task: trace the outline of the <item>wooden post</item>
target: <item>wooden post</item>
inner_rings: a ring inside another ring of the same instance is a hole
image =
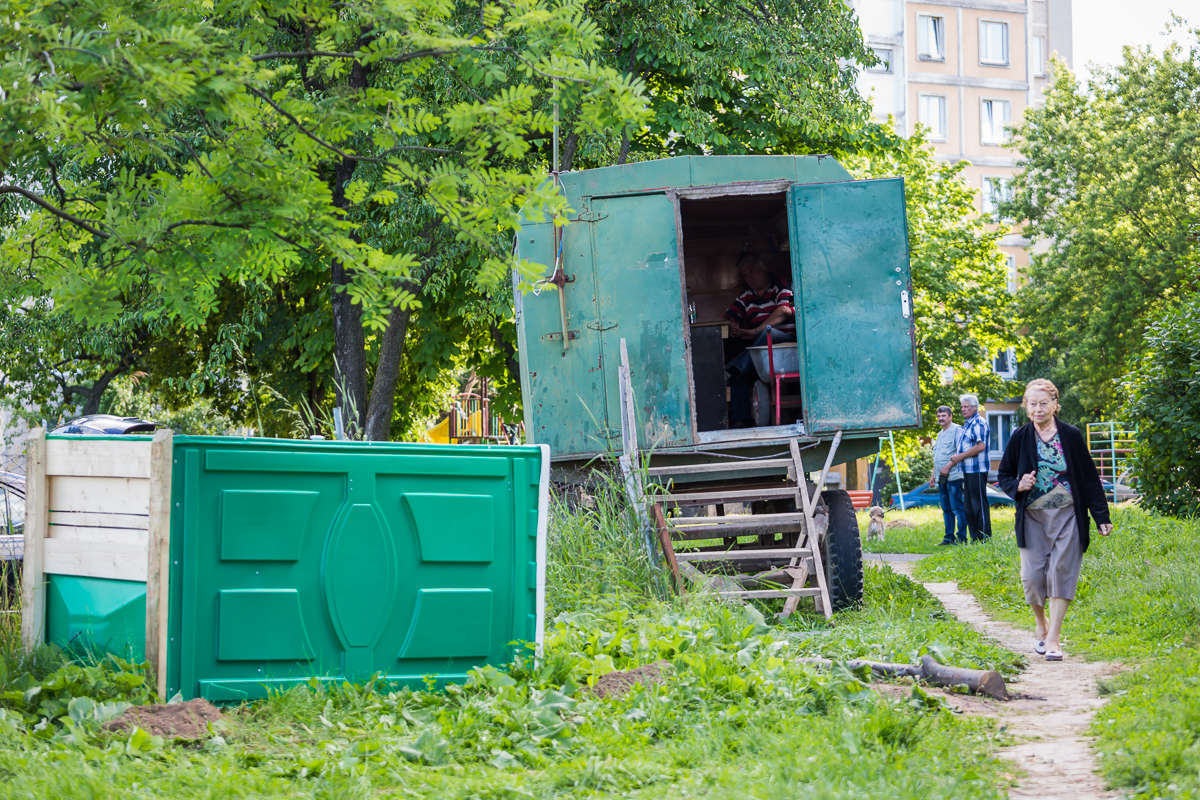
[[[43,643],[45,628],[44,546],[48,525],[48,484],[46,474],[46,431],[39,427],[32,431],[27,441],[26,456],[26,514],[24,532],[24,554],[22,584],[22,645],[28,653]]]
[[[148,553],[146,593],[146,635],[145,648],[146,658],[155,672],[159,697],[166,701],[166,684],[167,672],[170,557],[171,485],[173,455],[173,431],[161,428],[154,435],[151,445],[149,494]]]

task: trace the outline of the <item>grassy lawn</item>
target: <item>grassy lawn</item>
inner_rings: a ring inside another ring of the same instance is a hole
[[[938,546],[944,536],[944,524],[941,509],[936,507],[921,507],[902,511],[889,509],[885,518],[889,525],[897,525],[887,529],[884,542],[865,540],[868,518],[865,510],[858,513],[859,527],[864,537],[863,548],[866,553],[903,553],[934,554],[948,548]],[[1014,512],[1011,508],[993,508],[991,512],[994,533],[1011,532]]]
[[[1102,771],[1114,787],[1133,791],[1138,798],[1200,798],[1200,522],[1166,519],[1130,507],[1115,511],[1116,532],[1107,540],[1095,535],[1084,561],[1077,595],[1064,626],[1064,645],[1071,656],[1118,660],[1129,668],[1103,688],[1111,697],[1093,725]],[[1020,585],[1018,553],[1009,523],[986,545],[952,549],[919,563],[915,574],[926,580],[954,580],[977,596],[991,615],[1032,627],[1032,617],[1024,603]]]
[[[206,741],[190,744],[99,731],[99,721],[120,708],[112,703],[148,699],[139,669],[130,665],[62,666],[61,657],[44,650],[32,660],[20,656],[10,624],[0,646],[0,798],[82,797],[509,798],[596,797],[679,798],[1003,798],[1008,768],[991,755],[1005,737],[990,720],[955,716],[918,690],[900,699],[881,698],[845,668],[822,672],[796,662],[801,655],[860,656],[907,661],[931,651],[953,664],[1015,670],[1019,657],[990,644],[945,613],[927,592],[883,567],[870,569],[864,607],[838,615],[832,627],[808,608],[783,624],[767,624],[778,605],[735,606],[693,593],[683,600],[666,595],[620,508],[602,496],[592,509],[570,513],[558,506],[552,531],[547,642],[543,659],[520,658],[506,670],[479,669],[466,685],[443,692],[392,691],[376,686],[301,687],[259,702],[229,708]],[[667,681],[637,688],[622,698],[599,699],[587,688],[599,675],[667,660]]]

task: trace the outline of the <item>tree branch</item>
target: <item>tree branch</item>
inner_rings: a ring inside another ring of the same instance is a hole
[[[264,93],[253,87],[247,87],[250,92],[265,102],[287,119],[303,134],[323,147],[347,160],[359,162],[374,163],[388,163],[385,159],[353,155],[345,152],[308,130],[297,118],[277,104]]]
[[[111,238],[111,234],[104,232],[90,224],[86,221],[67,212],[55,206],[40,196],[21,187],[5,184],[0,184],[0,194],[19,194],[39,206],[62,219],[100,238],[106,239]]]

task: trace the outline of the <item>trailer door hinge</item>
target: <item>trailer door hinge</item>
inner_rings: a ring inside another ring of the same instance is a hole
[[[560,332],[552,332],[541,337],[543,341],[561,341],[563,334]],[[575,340],[579,338],[580,334],[579,330],[568,330],[568,340]]]
[[[905,319],[909,319],[911,315],[911,310],[910,306],[909,293],[907,290],[902,290],[901,295],[902,314]]]

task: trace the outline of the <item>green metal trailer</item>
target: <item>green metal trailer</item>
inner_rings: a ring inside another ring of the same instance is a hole
[[[656,470],[671,468],[671,483],[732,486],[773,481],[786,474],[786,450],[795,440],[807,473],[825,464],[835,434],[841,433],[833,464],[874,453],[880,433],[921,425],[903,179],[855,181],[835,159],[825,156],[687,156],[562,174],[560,187],[573,211],[570,223],[558,231],[550,222],[527,223],[517,236],[518,256],[553,267],[550,277],[532,286],[514,285],[526,434],[530,441],[549,445],[559,476],[581,469],[594,457],[620,449],[622,423],[618,362],[622,340],[627,346],[637,439]],[[728,339],[721,336],[725,309],[740,291],[737,260],[748,251],[759,254],[778,282],[794,290],[798,378],[784,383],[795,390],[790,416],[747,428],[730,428],[726,411]],[[722,465],[719,477],[706,467]]]
[[[526,432],[530,441],[549,444],[555,462],[578,462],[609,451],[621,435],[616,360],[621,338],[627,342],[641,443],[658,457],[753,450],[799,437],[804,445],[844,432],[837,462],[872,452],[882,431],[919,427],[920,417],[903,179],[856,181],[833,158],[821,156],[689,156],[562,174],[560,185],[575,215],[562,232],[561,258],[565,327],[557,289],[543,285],[515,293]],[[697,393],[713,389],[696,383],[697,332],[718,321],[737,292],[736,258],[748,248],[761,252],[795,293],[802,405],[798,419],[783,425],[732,430],[697,420]],[[519,256],[547,265],[556,265],[554,228],[547,222],[526,225],[516,240]],[[820,447],[806,450],[805,460],[819,466],[825,457]]]

